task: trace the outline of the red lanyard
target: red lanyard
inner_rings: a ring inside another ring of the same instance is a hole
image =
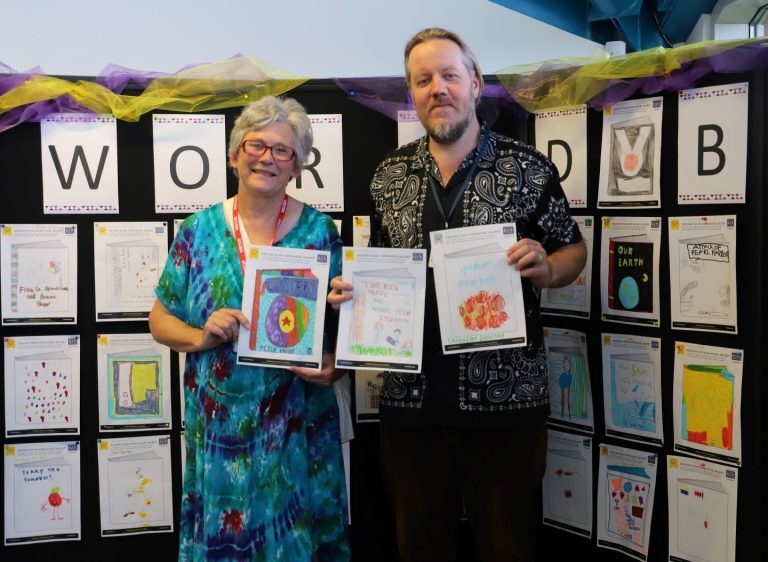
[[[242,270],[245,271],[246,258],[242,236],[240,229],[238,206],[238,195],[234,196],[233,209],[233,226]],[[280,227],[285,217],[288,201],[288,195],[285,193],[276,221],[273,234],[269,244],[271,246],[273,245],[277,236]]]

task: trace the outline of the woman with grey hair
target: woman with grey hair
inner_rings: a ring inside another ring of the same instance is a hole
[[[296,100],[265,97],[243,109],[230,135],[229,163],[238,179],[238,195],[187,218],[178,232],[156,291],[157,299],[148,319],[153,338],[179,352],[187,352],[183,383],[185,388],[186,456],[180,522],[180,560],[283,560],[312,562],[350,560],[346,535],[347,507],[337,404],[331,384],[337,379],[332,352],[323,353],[322,370],[293,367],[289,370],[236,365],[236,341],[240,326],[250,330],[250,321],[241,311],[245,249],[250,244],[331,250],[331,277],[339,273],[341,242],[332,219],[285,194],[288,182],[302,171],[312,146],[312,130],[304,108]],[[324,337],[324,352],[331,349]]]

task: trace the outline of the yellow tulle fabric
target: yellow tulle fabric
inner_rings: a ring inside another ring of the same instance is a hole
[[[245,105],[267,95],[280,95],[305,83],[309,78],[291,76],[286,72],[272,68],[255,58],[240,56],[220,62],[194,66],[173,74],[153,80],[141,94],[134,96],[114,93],[100,84],[84,80],[71,81],[46,75],[34,75],[15,88],[0,96],[0,114],[31,103],[55,99],[66,94],[85,107],[97,113],[112,114],[118,119],[136,122],[143,114],[156,110],[184,112],[196,112],[214,110]]]
[[[760,48],[768,48],[764,38],[724,41],[706,41],[670,49],[659,47],[613,58],[597,55],[592,59],[567,58],[505,68],[496,73],[499,80],[519,104],[530,112],[581,105],[587,102],[610,85],[612,81],[658,76],[667,76],[680,68],[685,63],[716,55],[738,47],[761,42]]]
[[[45,75],[34,75],[15,88],[0,96],[0,115],[14,108],[67,95],[94,112],[113,115],[120,120],[137,121],[143,114],[156,110],[195,112],[242,106],[266,95],[280,95],[297,87],[309,80],[271,67],[253,57],[238,56],[221,62],[193,66],[171,75],[154,79],[140,95],[116,94],[98,83],[85,80],[72,81]],[[659,76],[668,76],[689,62],[723,53],[728,50],[748,45],[761,49],[768,48],[765,38],[724,41],[707,41],[670,49],[656,48],[612,58],[603,53],[590,59],[567,58],[505,68],[495,74],[517,103],[530,112],[582,105],[616,81]]]

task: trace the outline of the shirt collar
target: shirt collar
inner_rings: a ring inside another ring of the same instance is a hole
[[[419,154],[426,167],[427,171],[442,183],[442,178],[436,162],[428,149],[428,135],[424,135],[420,140],[419,149]],[[467,155],[462,161],[454,173],[460,172],[472,164],[479,150],[479,142]],[[488,128],[485,122],[481,122],[481,129],[480,140],[488,133]]]

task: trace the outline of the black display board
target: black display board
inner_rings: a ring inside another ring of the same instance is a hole
[[[672,345],[675,339],[745,349],[742,409],[743,466],[739,473],[737,560],[746,561],[767,559],[762,534],[766,521],[762,477],[767,465],[762,440],[765,423],[763,374],[766,364],[765,340],[766,310],[762,297],[766,277],[765,238],[762,218],[766,212],[766,136],[767,126],[765,73],[710,76],[697,85],[710,85],[743,81],[750,81],[747,205],[678,206],[676,196],[677,94],[665,92],[661,171],[662,209],[644,210],[596,210],[602,116],[598,111],[588,110],[588,207],[577,212],[583,215],[658,215],[663,217],[706,214],[736,214],[738,218],[737,248],[739,312],[739,336],[670,331],[666,231],[662,239],[661,274],[661,328],[623,327],[620,331],[661,338],[665,446],[657,449],[604,437],[600,345],[600,332],[615,330],[617,325],[599,320],[599,237],[596,233],[593,255],[592,320],[546,318],[545,324],[587,332],[596,423],[595,444],[603,442],[660,452],[649,561],[667,560],[666,470],[663,458],[672,452]],[[98,433],[95,335],[102,333],[147,333],[147,321],[112,323],[95,321],[93,249],[93,222],[164,220],[170,222],[182,215],[154,214],[152,116],[147,113],[137,123],[117,121],[120,215],[43,215],[40,128],[38,123],[26,123],[0,134],[0,223],[76,223],[79,227],[78,325],[0,327],[2,337],[77,333],[81,336],[81,419],[82,541],[0,547],[0,558],[5,561],[66,560],[175,560],[179,532],[106,538],[100,536],[96,439],[115,435]],[[331,215],[343,221],[342,236],[346,244],[352,243],[352,216],[371,214],[367,188],[378,161],[396,145],[396,122],[355,102],[329,81],[312,81],[288,93],[306,105],[309,113],[342,113],[345,211]],[[351,540],[354,561],[396,561],[393,520],[385,499],[378,458],[378,424],[368,423],[355,425],[356,438],[351,442]],[[595,542],[542,526],[538,560],[580,559],[617,561],[625,557],[613,551],[595,548]],[[533,118],[515,105],[494,105],[481,108],[496,129],[523,140],[533,141]],[[171,377],[175,529],[178,523],[181,477],[178,363],[173,355]],[[460,560],[474,561],[470,526],[464,521],[460,528]],[[227,136],[240,108],[211,112],[225,115]],[[3,439],[4,443],[62,440],[43,438]],[[236,194],[236,179],[228,172],[227,194]],[[597,450],[595,446],[594,470],[597,475]]]

